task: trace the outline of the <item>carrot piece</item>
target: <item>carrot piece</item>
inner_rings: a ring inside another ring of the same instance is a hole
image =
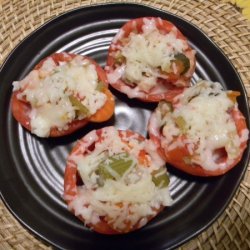
[[[241,95],[240,92],[236,91],[228,91],[227,94],[228,98],[232,101],[234,102],[232,103],[236,103],[236,98]]]
[[[103,92],[106,94],[107,98],[107,100],[103,107],[100,109],[93,115],[89,118],[90,121],[95,122],[102,122],[108,120],[113,115],[114,111],[115,103],[114,98],[112,94],[109,90],[110,89],[105,88]]]
[[[138,159],[139,164],[143,165],[147,167],[149,167],[150,163],[147,157],[145,156],[147,156],[147,152],[144,150],[142,150],[139,152]]]

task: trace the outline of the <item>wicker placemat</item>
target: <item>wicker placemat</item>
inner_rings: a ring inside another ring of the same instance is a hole
[[[183,17],[195,24],[200,28],[211,38],[215,41],[231,60],[237,69],[247,89],[248,97],[250,97],[250,24],[239,12],[236,8],[229,4],[218,0],[201,0],[197,1],[193,0],[170,0],[155,1],[139,0],[133,2],[143,3],[166,10]],[[4,0],[0,2],[0,11],[1,15],[0,24],[0,65],[12,49],[26,36],[35,29],[51,18],[69,10],[80,6],[106,2],[107,1],[86,1],[68,0],[64,1],[58,0],[42,0],[38,1],[32,0]],[[250,167],[249,166],[246,174],[238,190],[230,204],[224,213],[207,230],[191,241],[183,245],[180,249],[250,249]],[[9,212],[0,200],[0,249],[51,249],[51,247],[37,239],[19,224],[16,220]]]

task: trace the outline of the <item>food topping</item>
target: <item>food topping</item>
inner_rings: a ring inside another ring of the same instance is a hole
[[[168,104],[161,103],[156,110],[157,122],[162,128],[162,147],[166,149],[166,154],[168,150],[173,150],[178,147],[187,147],[191,157],[183,159],[186,162],[200,165],[207,170],[213,170],[219,168],[224,169],[238,157],[240,153],[239,147],[243,141],[247,140],[248,131],[245,129],[238,134],[235,121],[232,115],[233,110],[237,108],[237,104],[227,91],[223,91],[222,86],[218,83],[213,83],[206,81],[200,81],[200,82],[184,91],[181,95],[177,96],[174,105],[174,109],[171,111]],[[222,162],[218,161],[221,157],[224,153],[227,160]]]
[[[19,100],[29,103],[31,107],[30,117],[31,119],[31,131],[41,137],[49,136],[51,128],[56,127],[60,130],[65,130],[68,128],[68,124],[74,120],[79,120],[87,118],[93,114],[105,104],[107,98],[105,94],[101,92],[102,85],[99,81],[95,65],[88,60],[81,56],[75,56],[73,59],[67,62],[60,62],[58,66],[50,57],[44,61],[41,68],[31,71],[24,79],[19,82],[14,82],[14,91],[19,91],[18,96]]]
[[[174,26],[171,31],[167,33],[167,32],[158,28],[156,24],[156,19],[152,19],[144,18],[143,21],[142,31],[138,33],[136,29],[130,33],[128,37],[124,37],[125,33],[122,28],[114,40],[117,42],[118,40],[122,43],[114,46],[118,48],[112,53],[115,60],[116,68],[113,72],[109,73],[108,77],[111,84],[116,82],[120,78],[130,85],[138,86],[139,89],[147,92],[153,88],[158,84],[158,79],[168,80],[168,73],[174,73],[172,74],[182,75],[186,73],[190,67],[190,62],[188,57],[184,53],[189,47],[186,40],[178,37],[177,30]]]
[[[131,230],[141,219],[145,220],[150,216],[156,215],[158,209],[162,206],[166,206],[172,203],[168,190],[169,180],[163,160],[155,152],[155,147],[152,142],[144,139],[134,132],[118,131],[112,127],[101,129],[101,134],[96,135],[96,131],[91,131],[91,138],[95,138],[94,149],[88,151],[89,143],[83,139],[80,143],[80,149],[70,156],[69,161],[72,162],[71,167],[76,167],[80,175],[83,182],[83,186],[78,186],[76,196],[69,204],[70,209],[82,217],[87,224],[95,224],[103,218],[113,229],[123,232]]]

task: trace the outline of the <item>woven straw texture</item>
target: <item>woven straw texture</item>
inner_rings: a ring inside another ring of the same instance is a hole
[[[183,17],[193,23],[203,30],[208,36],[214,40],[230,59],[238,71],[245,85],[249,98],[250,96],[250,24],[233,5],[217,0],[179,0],[157,1],[137,0],[136,2],[146,4],[166,10]],[[2,0],[0,3],[0,11],[1,15],[0,24],[0,65],[4,60],[13,48],[26,36],[49,19],[58,15],[64,12],[80,6],[106,2],[107,1],[53,0]],[[230,204],[223,214],[205,231],[197,237],[183,245],[180,249],[250,249],[250,167],[249,166],[246,174],[239,188]],[[7,249],[51,249],[51,247],[37,239],[19,224],[13,216],[8,211],[0,200],[0,250]]]

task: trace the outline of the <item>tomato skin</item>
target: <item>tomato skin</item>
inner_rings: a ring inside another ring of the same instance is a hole
[[[113,115],[114,111],[114,98],[112,94],[108,89],[108,83],[105,71],[92,59],[88,57],[84,56],[84,58],[91,62],[95,66],[98,76],[99,80],[103,83],[105,87],[104,92],[107,96],[107,100],[102,109],[98,109],[96,113],[89,117],[81,120],[75,120],[69,123],[67,130],[60,130],[55,127],[51,129],[49,137],[58,137],[67,135],[72,133],[78,130],[86,125],[89,121],[96,122],[102,122],[107,120]],[[19,90],[12,93],[11,101],[11,105],[12,113],[15,119],[24,127],[31,132],[30,117],[31,107],[29,103],[18,99],[17,95],[22,92]],[[34,68],[34,70],[40,70],[44,62],[50,57],[58,66],[60,62],[68,62],[78,55],[64,52],[62,53],[56,53],[49,56],[41,60]]]
[[[247,146],[247,141],[242,142],[240,146],[240,153],[236,159],[224,169],[217,169],[212,171],[204,169],[201,165],[195,164],[187,164],[183,159],[192,157],[189,152],[186,144],[182,147],[177,147],[174,149],[170,150],[161,147],[161,140],[163,136],[160,132],[160,128],[152,128],[152,121],[149,121],[148,129],[150,138],[152,139],[157,146],[159,154],[164,155],[166,162],[178,169],[188,174],[205,177],[214,176],[219,176],[225,174],[239,163],[241,159],[245,149]],[[243,115],[238,108],[235,108],[230,111],[230,113],[235,123],[238,135],[240,136],[243,130],[247,128],[246,121]],[[227,160],[223,157],[220,162],[222,163]],[[186,139],[182,136],[179,136],[176,140],[180,138],[183,140]],[[149,120],[153,119],[153,114]]]
[[[31,131],[30,120],[29,116],[31,108],[29,104],[23,101],[21,101],[17,98],[17,94],[20,92],[13,92],[11,99],[11,105],[12,113],[15,119],[24,127],[28,130]]]
[[[31,108],[29,104],[23,101],[20,101],[17,97],[18,92],[14,93],[13,93],[11,100],[11,103],[12,113],[16,120],[24,127],[28,130],[31,131],[30,118],[30,114]],[[57,137],[66,135],[70,134],[83,127],[88,123],[88,119],[84,119],[82,120],[77,120],[73,121],[69,124],[69,128],[66,130],[60,130],[56,128],[52,128],[50,132],[50,137]]]
[[[195,57],[191,48],[190,47],[184,52],[189,55],[191,64],[187,74],[181,75],[178,73],[166,73],[168,79],[164,82],[165,87],[164,90],[156,91],[158,93],[155,93],[155,88],[153,88],[147,92],[142,90],[140,92],[138,96],[133,97],[145,102],[158,102],[161,100],[166,100],[171,102],[175,96],[183,92],[186,87],[190,86],[190,80],[193,73],[194,73],[196,61]],[[150,20],[154,20],[157,28],[164,34],[171,32],[173,28],[176,28],[176,38],[183,40],[187,40],[181,32],[171,23],[165,20],[159,18],[151,17],[146,17],[146,19]],[[144,17],[130,20],[122,26],[121,30],[123,30],[123,38],[127,38],[135,29],[135,22],[136,24],[136,28],[138,33],[142,33],[142,27],[144,24]],[[117,46],[123,46],[120,40],[115,39],[111,44],[108,53],[106,70],[108,74],[113,72],[116,68],[115,61],[113,54],[118,51]],[[110,83],[112,87],[121,92],[125,93],[123,89],[124,86],[129,87],[133,93],[133,88],[123,80],[120,78],[114,83]],[[176,86],[177,81],[181,82],[181,86]],[[159,79],[160,82],[163,79]]]
[[[165,100],[169,102],[173,102],[173,99],[178,95],[182,93],[185,89],[186,88],[172,88],[171,91],[168,91],[164,93],[155,94],[151,94],[147,95],[146,93],[143,97],[137,97],[137,99],[142,101],[145,102],[153,103],[158,102],[161,100]],[[124,83],[120,80],[119,79],[118,83],[112,84],[112,87],[121,92],[123,92],[122,88],[124,85]]]
[[[80,139],[77,143],[73,148],[68,158],[65,171],[64,178],[64,197],[67,204],[69,205],[72,200],[77,196],[77,168],[76,164],[70,161],[70,156],[74,154],[87,154],[89,148],[81,149],[82,142],[84,142],[88,135],[87,135]],[[100,221],[96,224],[87,224],[87,226],[96,232],[109,235],[129,233],[130,232],[136,230],[140,228],[139,223],[135,224],[132,228],[128,225],[124,231],[118,231],[113,228],[106,222],[105,217],[100,217]],[[145,139],[143,136],[137,133],[130,130],[123,131],[118,129],[118,133],[121,139],[131,137],[135,138],[139,141],[144,141]],[[102,133],[106,128],[103,128],[95,131],[98,138],[96,138],[94,143],[100,142],[103,140]],[[157,209],[153,209],[157,212],[154,216],[148,216],[147,219],[148,221],[155,217],[159,212],[163,210],[163,205]],[[141,159],[145,158],[145,152],[142,151],[140,155]],[[85,223],[84,219],[79,214],[78,218]],[[73,210],[70,211],[74,214]]]

